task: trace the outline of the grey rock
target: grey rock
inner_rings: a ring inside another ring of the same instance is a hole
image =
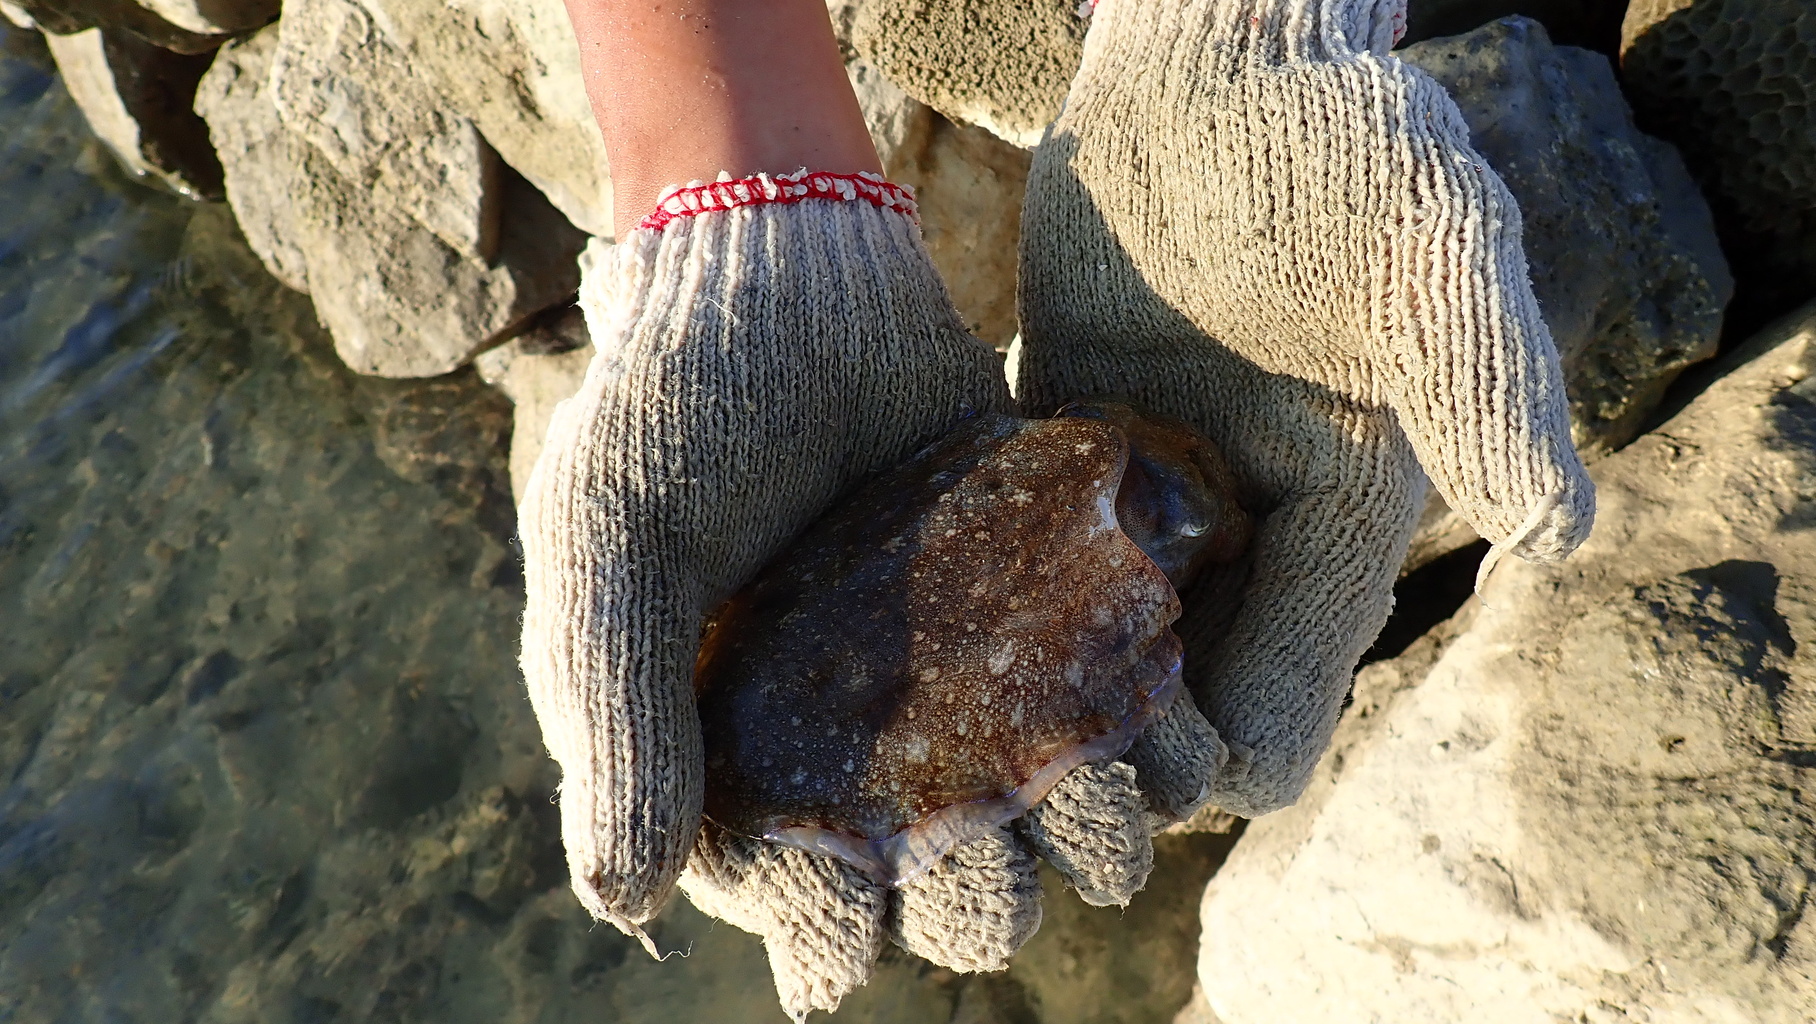
[[[489,261],[461,254],[408,214],[381,203],[372,191],[344,178],[322,151],[282,123],[272,94],[270,70],[280,47],[278,26],[226,46],[198,90],[197,108],[208,121],[225,166],[227,197],[255,250],[277,278],[309,292],[343,359],[356,371],[386,376],[428,376],[454,370],[478,352],[505,339],[539,311],[570,298],[579,285],[575,257],[585,239],[529,183],[507,170],[500,175],[497,254]]]
[[[885,169],[891,179],[914,188],[924,239],[968,329],[999,350],[1005,350],[1017,332],[1015,306],[1020,213],[1031,155],[980,127],[956,124],[932,112],[922,145],[899,147]]]
[[[830,4],[836,29],[843,29],[852,51],[913,96],[956,122],[979,126],[1014,146],[1030,148],[1038,143],[1047,125],[1057,117],[1081,57],[1087,23],[1071,0],[949,0],[852,0],[845,4]]]
[[[1408,45],[1439,37],[1463,34],[1504,17],[1521,15],[1540,22],[1554,41],[1612,54],[1618,39],[1620,22],[1629,0],[1413,0],[1408,5],[1404,44]]]
[[[1600,505],[1595,533],[1568,562],[1550,568],[1505,561],[1463,613],[1397,658],[1365,669],[1331,747],[1299,805],[1255,821],[1204,897],[1200,978],[1212,1010],[1228,1024],[1286,1020],[1389,1020],[1405,1024],[1554,1020],[1800,1023],[1816,1015],[1816,916],[1807,912],[1816,863],[1816,531],[1816,304],[1746,345],[1734,367],[1662,427],[1594,466]]]
[[[283,122],[317,149],[346,182],[370,193],[374,203],[406,213],[462,255],[488,259],[495,254],[501,198],[499,159],[469,120],[444,108],[437,94],[415,76],[407,57],[378,34],[367,13],[350,0],[293,0],[278,28],[279,43],[271,71],[273,99]]]
[[[207,55],[190,56],[159,48],[122,31],[93,28],[68,35],[46,33],[45,37],[66,86],[98,136],[131,173],[193,198],[218,199],[222,197],[222,168],[210,146],[206,126],[190,107],[196,86],[211,61]]]
[[[1607,59],[1583,49],[1552,45],[1540,24],[1515,16],[1492,23],[1465,35],[1432,40],[1399,50],[1398,57],[1430,74],[1451,93],[1470,128],[1472,144],[1504,180],[1519,203],[1533,287],[1564,364],[1576,444],[1591,461],[1631,440],[1682,369],[1714,354],[1733,285],[1708,208],[1674,148],[1636,130]],[[1406,563],[1409,569],[1477,539],[1434,493]]]
[[[612,234],[610,171],[579,67],[578,45],[562,5],[539,0],[359,0],[387,41],[405,53],[412,73],[439,94],[449,109],[471,120],[504,161],[545,194],[572,223],[589,234],[606,237]]]
[[[846,65],[848,77],[886,174],[894,176],[909,162],[919,158],[928,144],[936,117],[931,108],[909,96],[872,66],[860,59],[851,59]]]
[[[312,148],[285,126],[269,96],[269,69],[279,41],[274,27],[222,48],[198,88],[194,107],[207,124],[211,140],[224,167],[224,191],[250,247],[274,277],[296,291],[308,292],[308,267],[297,224],[295,191],[305,162],[311,159]]]

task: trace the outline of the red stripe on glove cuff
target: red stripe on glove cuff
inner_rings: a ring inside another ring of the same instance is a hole
[[[712,183],[693,182],[685,186],[672,186],[661,194],[655,211],[643,218],[637,228],[660,230],[674,219],[716,210],[728,210],[741,206],[796,203],[808,199],[863,200],[881,208],[896,210],[918,221],[918,210],[911,188],[886,181],[878,175],[868,172],[849,174],[800,170],[792,174],[766,175],[735,179],[724,177]]]

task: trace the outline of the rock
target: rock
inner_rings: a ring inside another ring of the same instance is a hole
[[[0,0],[0,15],[17,27],[26,30],[36,30],[38,27],[36,22],[26,10],[7,0]]]
[[[471,120],[507,164],[534,185],[576,226],[593,236],[612,236],[610,177],[602,139],[594,119],[579,66],[578,46],[562,5],[533,0],[359,0],[387,41],[406,54],[411,72],[439,94],[449,109]]]
[[[308,270],[297,223],[296,206],[304,197],[294,191],[313,150],[285,126],[268,94],[269,68],[278,43],[278,29],[269,28],[245,40],[223,47],[196,91],[195,110],[204,119],[224,170],[224,191],[250,247],[274,277],[296,291],[309,291]]]
[[[1432,40],[1400,50],[1397,56],[1429,73],[1451,93],[1470,128],[1472,144],[1498,172],[1520,204],[1533,287],[1564,364],[1576,443],[1591,460],[1630,441],[1682,369],[1715,353],[1733,284],[1706,205],[1673,148],[1634,129],[1607,59],[1579,48],[1553,46],[1538,23],[1519,17],[1503,19],[1462,36]],[[1409,570],[1477,539],[1435,494],[1407,559]]]
[[[279,44],[271,69],[272,97],[284,124],[313,145],[348,184],[369,192],[376,204],[406,213],[463,256],[490,259],[495,253],[501,197],[499,160],[470,120],[443,108],[439,96],[416,77],[405,54],[385,41],[364,10],[349,0],[293,0],[278,28]]]
[[[1443,36],[1460,35],[1499,19],[1515,15],[1525,16],[1541,23],[1552,40],[1560,44],[1586,48],[1612,56],[1617,50],[1621,21],[1629,0],[1413,0],[1408,4],[1406,31],[1401,43],[1405,46]]]
[[[134,0],[8,0],[34,21],[37,27],[48,34],[69,35],[95,28],[110,30],[110,34],[128,33],[147,43],[182,54],[202,54],[211,52],[228,39],[226,35],[197,33],[173,24]],[[241,0],[221,0],[225,8]],[[254,4],[269,0],[249,0]]]
[[[937,115],[927,106],[909,96],[861,58],[855,58],[847,62],[847,73],[886,175],[894,176],[910,162],[919,158],[930,140]]]
[[[846,27],[851,49],[906,92],[955,121],[982,127],[1014,146],[1030,148],[1038,143],[1047,125],[1057,117],[1081,57],[1086,23],[1071,0],[910,0],[904,3],[871,0],[834,8],[834,27]]]
[[[47,33],[45,37],[65,84],[94,131],[130,172],[194,199],[222,198],[222,168],[210,145],[206,127],[191,107],[197,83],[210,64],[210,55],[192,56],[165,50],[119,30],[92,28],[69,35]]]
[[[1595,465],[1600,504],[1595,534],[1566,564],[1542,568],[1508,559],[1493,572],[1479,601],[1399,657],[1361,672],[1353,704],[1300,804],[1254,822],[1204,896],[1200,978],[1212,1010],[1228,1024],[1286,1020],[1437,1022],[1591,1021],[1806,1022],[1816,1015],[1816,916],[1807,912],[1816,863],[1816,530],[1816,305],[1745,346],[1740,363],[1661,428]]]
[[[270,71],[280,49],[281,24],[225,47],[198,91],[197,108],[207,120],[226,169],[226,192],[254,250],[279,279],[309,292],[343,359],[358,372],[403,377],[443,374],[509,336],[535,314],[572,296],[579,281],[574,259],[585,239],[533,187],[508,169],[499,174],[497,253],[490,261],[461,254],[403,210],[385,206],[371,191],[343,177],[326,154],[283,123],[273,97]]]
[[[1770,301],[1796,303],[1816,293],[1816,8],[1804,0],[1633,0],[1622,26],[1621,63],[1624,84],[1642,126],[1678,145],[1715,206],[1731,253],[1749,285],[1771,294]]]
[[[524,334],[475,358],[475,367],[483,380],[501,390],[514,404],[509,466],[512,492],[520,505],[530,474],[541,451],[555,406],[578,392],[594,354],[583,314],[577,305],[554,310]]]
[[[222,35],[241,34],[261,28],[276,19],[279,13],[279,0],[138,0],[139,4],[175,27],[200,35]]]

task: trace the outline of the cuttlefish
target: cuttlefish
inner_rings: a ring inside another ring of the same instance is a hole
[[[1021,816],[1075,766],[1121,754],[1180,690],[1181,643],[1170,627],[1181,611],[1177,593],[1207,564],[1240,556],[1252,532],[1221,453],[1188,426],[1113,404],[1071,406],[1049,420],[979,415],[834,507],[710,617],[694,672],[706,752],[706,816],[731,831],[839,857],[887,884],[900,884],[978,832]]]

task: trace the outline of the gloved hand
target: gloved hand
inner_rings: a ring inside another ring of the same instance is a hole
[[[1188,593],[1181,625],[1187,686],[1231,752],[1210,800],[1247,817],[1293,802],[1328,743],[1356,663],[1382,627],[1428,478],[1495,548],[1541,562],[1563,558],[1589,533],[1594,491],[1572,446],[1559,361],[1529,285],[1515,200],[1472,149],[1460,114],[1441,86],[1389,55],[1405,0],[1101,0],[1064,111],[1035,155],[1022,222],[1020,398],[1037,412],[1078,396],[1123,396],[1194,424],[1224,448],[1259,526],[1249,581],[1232,623],[1218,620]]]
[[[558,408],[519,513],[528,584],[521,662],[547,747],[560,766],[563,833],[574,889],[587,910],[651,945],[638,926],[661,910],[693,853],[685,887],[698,906],[765,937],[786,1010],[829,1009],[869,975],[884,936],[955,970],[996,969],[1039,925],[1039,888],[1029,847],[1046,855],[1091,900],[1122,902],[1146,880],[1151,816],[1180,817],[1201,802],[1222,749],[1188,700],[1151,729],[1126,762],[1083,766],[1022,821],[1020,838],[1000,829],[954,851],[919,880],[890,892],[836,861],[700,828],[704,763],[691,677],[703,618],[844,491],[903,459],[973,411],[1006,410],[1010,404],[998,357],[966,333],[925,251],[905,193],[868,177],[811,175],[721,183],[682,190],[584,276],[581,297],[598,350],[580,392]],[[1147,797],[1133,784],[1137,768],[1149,778]]]

